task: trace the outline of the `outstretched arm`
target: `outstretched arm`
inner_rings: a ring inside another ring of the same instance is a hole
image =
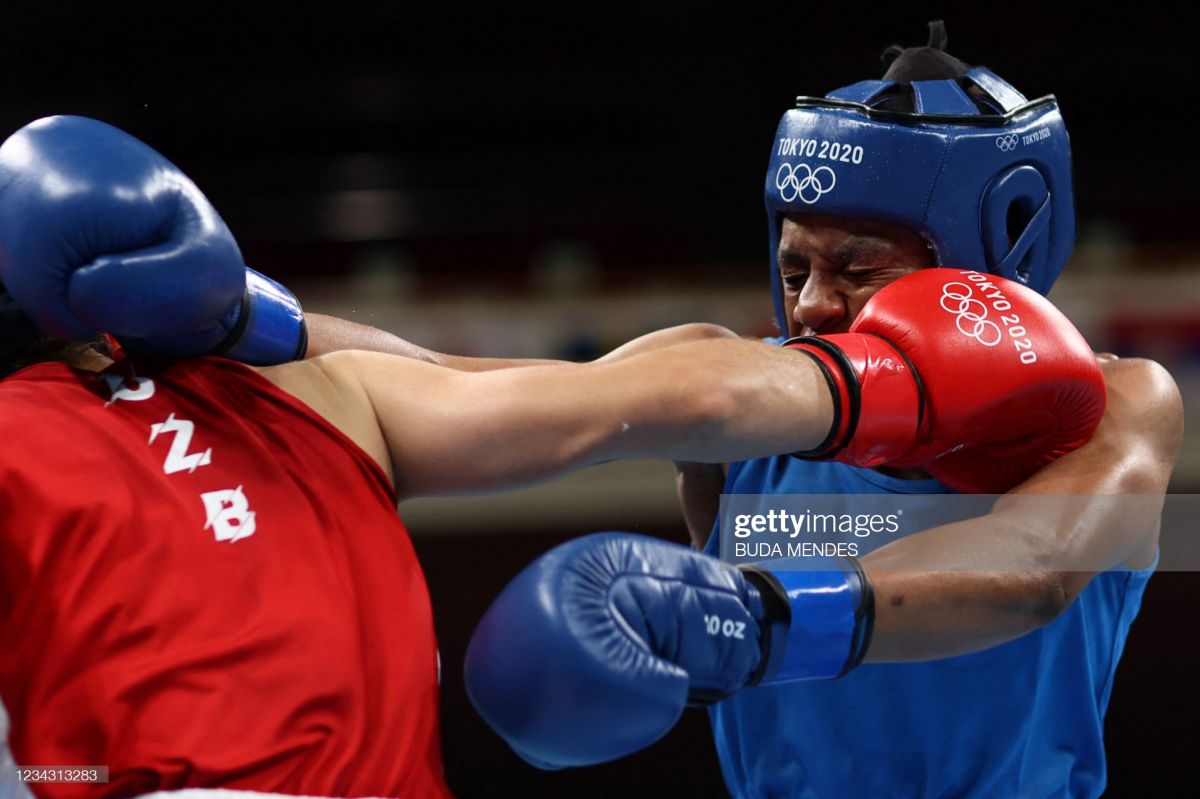
[[[401,496],[496,490],[552,477],[574,468],[619,458],[652,457],[715,461],[752,457],[815,445],[828,433],[833,416],[829,390],[813,361],[789,350],[741,340],[689,342],[612,361],[470,373],[378,353],[342,352],[311,361],[263,369],[263,374],[322,413],[393,471]]]
[[[798,341],[795,350],[736,340],[694,342],[595,363],[466,374],[446,372],[414,360],[399,370],[394,359],[366,354],[325,361],[326,366],[341,365],[346,388],[358,386],[373,411],[357,424],[377,425],[405,493],[474,491],[518,485],[601,460],[653,456],[710,463],[798,450],[858,465],[926,466],[950,485],[981,493],[1005,491],[1049,461],[1089,439],[1104,409],[1103,377],[1090,350],[1067,320],[1042,298],[1013,282],[1002,285],[1036,333],[1037,357],[1029,362],[1008,348],[987,346],[961,334],[946,314],[935,314],[916,329],[905,320],[933,301],[956,275],[941,270],[912,274],[878,293],[848,334]],[[806,449],[796,439],[816,444]]]
[[[443,353],[428,349],[380,329],[328,315],[308,313],[306,319],[308,330],[307,357],[312,358],[344,350],[361,350],[395,355],[462,371],[475,372],[538,365],[559,365],[571,362],[549,359],[470,357]],[[690,323],[652,332],[629,341],[598,359],[603,362],[611,362],[644,352],[690,341],[738,337],[731,331],[715,324]]]

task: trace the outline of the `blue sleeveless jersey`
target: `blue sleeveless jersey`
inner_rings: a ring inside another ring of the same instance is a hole
[[[970,655],[910,664],[865,664],[839,680],[813,680],[745,690],[709,709],[726,784],[735,797],[815,799],[949,797],[995,797],[1029,799],[1044,797],[1098,797],[1106,781],[1102,726],[1116,667],[1153,566],[1143,571],[1113,571],[1095,576],[1074,603],[1052,624],[1000,646]],[[944,493],[948,490],[933,480],[904,480],[831,462],[807,462],[785,456],[732,464],[724,487],[727,494],[815,494]],[[717,555],[718,537],[714,532],[705,551]]]

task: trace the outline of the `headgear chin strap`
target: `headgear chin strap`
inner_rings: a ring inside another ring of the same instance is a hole
[[[922,234],[932,246],[939,265],[988,271],[1023,283],[1043,294],[1048,292],[1073,248],[1075,227],[1069,139],[1054,96],[1030,101],[987,68],[973,68],[957,79],[911,82],[914,113],[883,110],[876,106],[896,95],[896,81],[863,81],[831,92],[824,98],[798,97],[796,107],[783,115],[775,140],[765,186],[770,235],[773,287],[780,330],[787,330],[780,276],[776,262],[783,215],[791,213],[814,213],[873,219],[901,225]]]

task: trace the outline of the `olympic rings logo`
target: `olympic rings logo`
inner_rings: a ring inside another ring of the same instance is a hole
[[[996,140],[996,146],[1003,152],[1012,152],[1016,147],[1018,143],[1018,137],[1016,133],[998,136]]]
[[[779,168],[776,175],[775,185],[783,201],[792,202],[798,199],[809,205],[816,203],[822,196],[832,190],[836,183],[836,175],[829,166],[821,166],[814,170],[807,164],[802,162],[794,166],[785,162]]]
[[[944,284],[940,305],[946,311],[956,315],[956,325],[963,334],[980,342],[983,346],[994,347],[1000,343],[1002,336],[999,326],[986,318],[988,310],[985,304],[972,296],[972,286],[958,282]]]

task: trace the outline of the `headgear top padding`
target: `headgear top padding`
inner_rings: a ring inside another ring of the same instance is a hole
[[[801,97],[779,124],[764,188],[770,229],[773,286],[780,329],[787,330],[780,277],[776,263],[783,214],[818,213],[891,222],[921,233],[931,245],[939,265],[988,271],[1023,283],[1045,295],[1072,251],[1075,230],[1069,140],[1054,96],[1031,101],[986,68],[973,68],[957,79],[911,82],[914,113],[886,111],[875,106],[895,95],[896,81],[864,81],[836,90],[823,98]]]

